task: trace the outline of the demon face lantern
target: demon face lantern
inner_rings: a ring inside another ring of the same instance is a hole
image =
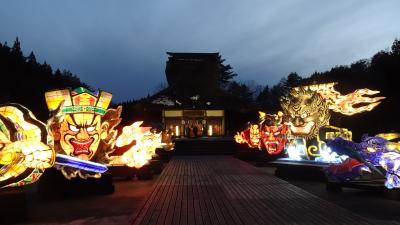
[[[276,114],[271,115],[263,112],[259,112],[259,115],[261,127],[261,133],[260,137],[264,148],[269,155],[278,155],[283,151],[285,146],[287,142],[288,127],[286,124],[282,124],[282,120],[283,114],[281,111]]]
[[[248,128],[243,131],[239,133],[239,131],[234,137],[234,138],[236,142],[241,144],[243,143],[247,143],[250,148],[256,148],[260,147],[260,132],[259,125],[257,124],[249,124]]]
[[[48,122],[49,127],[53,136],[54,144],[54,149],[59,153],[85,160],[106,164],[108,161],[108,154],[112,152],[114,145],[117,132],[114,128],[119,124],[122,107],[115,109],[107,109],[113,95],[102,90],[98,93],[94,93],[84,88],[80,87],[72,91],[68,89],[52,91],[45,94],[47,106],[53,115]],[[67,178],[74,177],[78,174],[84,178],[91,176],[81,171],[68,171],[63,167],[62,169],[63,173]],[[93,177],[100,176],[98,174]]]
[[[310,139],[317,136],[319,129],[324,126],[329,124],[330,115],[329,110],[329,105],[317,92],[301,87],[298,88],[294,88],[290,91],[288,95],[281,98],[281,106],[283,110],[285,115],[289,115],[287,119],[290,125],[290,131],[293,136],[302,137]]]
[[[251,145],[254,146],[259,146],[259,137],[260,139],[259,132],[260,134],[259,130],[259,126],[256,124],[251,124],[249,128],[249,140]]]

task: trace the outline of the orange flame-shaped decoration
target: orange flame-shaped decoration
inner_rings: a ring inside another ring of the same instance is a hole
[[[380,104],[385,97],[367,97],[370,96],[375,95],[380,93],[380,91],[367,89],[367,88],[357,90],[353,92],[346,95],[343,95],[334,89],[334,85],[338,83],[327,83],[323,84],[319,84],[307,86],[303,86],[303,88],[312,90],[317,92],[324,99],[329,103],[329,108],[335,112],[350,116],[361,112],[370,111]],[[362,106],[356,106],[360,104]]]
[[[114,164],[118,164],[122,163],[130,167],[140,168],[149,162],[155,154],[156,148],[162,146],[160,133],[151,133],[151,127],[140,127],[143,121],[139,121],[132,124],[132,125],[124,127],[121,133],[116,140],[116,146],[121,147],[129,145],[135,141],[135,143],[130,149],[123,153],[123,155],[116,159],[114,159]]]

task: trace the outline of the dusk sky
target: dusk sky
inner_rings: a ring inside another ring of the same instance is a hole
[[[97,0],[80,0],[62,1],[46,0],[25,1],[7,0],[0,3],[0,43],[8,42],[11,46],[16,36],[20,38],[24,54],[34,51],[39,62],[47,61],[53,68],[68,69],[94,88],[99,88],[113,93],[115,101],[135,99],[154,93],[156,86],[166,82],[164,73],[167,56],[166,52],[219,52],[233,68],[238,75],[237,80],[242,81],[252,80],[262,85],[273,85],[291,72],[296,72],[303,76],[307,76],[314,72],[327,70],[336,65],[349,64],[360,59],[369,58],[378,51],[388,49],[396,38],[400,38],[400,1],[396,0],[385,1],[367,0],[352,1],[348,0],[322,1],[318,0],[261,0],[257,1],[221,0],[175,0],[143,1],[121,0],[117,1]]]

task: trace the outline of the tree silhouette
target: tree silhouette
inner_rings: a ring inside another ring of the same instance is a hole
[[[400,56],[400,40],[396,39],[395,40],[391,48],[392,52],[392,55],[399,56]]]
[[[373,111],[355,115],[351,117],[345,116],[335,113],[332,115],[331,122],[333,124],[349,128],[354,132],[356,141],[364,132],[372,135],[383,132],[388,132],[399,131],[400,123],[400,118],[398,117],[397,104],[400,98],[398,87],[397,77],[400,72],[400,41],[396,38],[391,47],[391,51],[380,51],[369,59],[360,60],[348,66],[336,66],[329,71],[312,74],[309,78],[303,79],[302,84],[322,83],[331,82],[338,82],[336,89],[343,94],[346,94],[360,88],[367,88],[381,91],[380,95],[387,97]]]
[[[37,63],[36,58],[33,51],[32,50],[28,57],[26,57],[26,59],[27,63],[31,64],[35,64]]]
[[[249,106],[253,103],[253,94],[249,88],[249,87],[242,83],[236,82],[237,81],[234,81],[230,82],[228,87],[227,88],[227,92],[232,96],[234,96],[234,101],[236,101],[236,103],[231,104],[234,106],[246,107]]]
[[[46,62],[42,63],[38,63],[35,55],[33,51],[25,58],[21,49],[21,44],[18,38],[16,38],[12,47],[8,47],[7,43],[1,44],[0,42],[0,73],[2,77],[3,85],[0,91],[0,104],[13,102],[21,104],[29,108],[39,119],[44,120],[48,119],[48,113],[44,97],[45,92],[52,89],[67,88],[75,88],[80,86],[90,88],[87,84],[83,83],[77,76],[66,70],[61,71],[57,69],[54,74],[52,67]]]
[[[261,110],[265,111],[269,111],[272,107],[272,104],[271,93],[270,89],[268,85],[266,85],[256,98],[256,101],[260,109]]]
[[[232,71],[234,70],[230,64],[226,65],[224,65],[225,59],[222,59],[220,55],[218,55],[218,59],[220,67],[220,72],[219,85],[220,87],[225,88],[230,81],[235,77],[238,75]]]

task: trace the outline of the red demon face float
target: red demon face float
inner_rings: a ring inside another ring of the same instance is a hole
[[[261,126],[260,138],[262,146],[266,153],[270,155],[276,155],[280,154],[283,150],[287,142],[288,126],[282,122],[283,117],[283,113],[279,112],[276,114],[267,114],[263,112],[259,112],[259,118]]]
[[[250,148],[257,148],[261,150],[264,149],[268,155],[276,155],[280,154],[283,150],[287,142],[288,126],[282,123],[283,112],[279,112],[276,114],[267,114],[263,112],[259,112],[259,124],[249,124],[249,127],[245,130],[239,133],[239,132],[234,136],[236,143],[247,143]]]
[[[257,148],[259,147],[260,139],[260,135],[259,126],[256,124],[250,124],[248,128],[240,133],[237,133],[234,137],[236,142],[241,144],[243,143],[247,143],[250,148]]]
[[[281,125],[273,126],[269,126],[265,125],[261,133],[261,137],[262,143],[264,147],[268,154],[272,155],[276,155],[280,154],[283,150],[287,141],[286,135],[288,132],[288,126],[284,124],[279,124]]]

